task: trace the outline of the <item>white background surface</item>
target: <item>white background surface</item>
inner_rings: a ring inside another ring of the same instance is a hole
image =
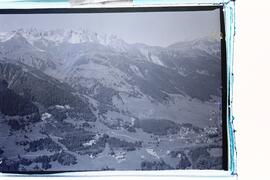
[[[270,180],[270,166],[270,55],[270,2],[266,0],[237,0],[236,5],[236,18],[237,24],[235,49],[234,72],[235,76],[234,87],[234,105],[235,125],[237,132],[236,136],[238,156],[238,168],[239,180]],[[107,177],[106,179],[115,180],[124,180],[128,179],[133,180],[143,179],[162,180],[167,180],[172,179],[183,180],[179,177],[171,177],[166,178],[162,177],[141,178],[132,177],[128,178],[124,177],[117,177],[111,178]],[[84,179],[105,179],[105,177],[89,177]],[[19,179],[46,179],[44,178],[31,178],[28,177]],[[54,179],[76,179],[71,177],[72,178],[51,178]],[[1,177],[1,179],[7,179],[2,177]]]
[[[236,137],[238,153],[238,168],[239,180],[270,180],[270,55],[270,2],[266,0],[236,0],[236,13],[237,23],[235,51],[234,70],[235,75],[234,90],[234,113],[236,117],[235,124],[237,131]]]

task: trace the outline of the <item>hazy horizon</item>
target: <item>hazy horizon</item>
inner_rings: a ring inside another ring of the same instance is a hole
[[[0,14],[0,31],[4,32],[8,32],[20,29],[29,29],[34,28],[41,30],[69,29],[80,30],[84,29],[101,34],[112,34],[121,38],[129,44],[141,43],[153,46],[160,46],[165,47],[174,43],[184,41],[207,37],[216,36],[220,33],[220,22],[219,9],[206,11],[186,11],[168,12],[118,13],[100,13],[78,14]]]

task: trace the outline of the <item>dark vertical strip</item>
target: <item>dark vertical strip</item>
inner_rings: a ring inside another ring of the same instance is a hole
[[[222,133],[223,143],[223,168],[224,170],[228,170],[229,169],[228,164],[228,141],[227,124],[228,118],[227,114],[228,114],[227,110],[228,106],[227,101],[228,103],[227,86],[227,64],[226,47],[226,43],[225,36],[226,38],[225,25],[225,18],[223,10],[223,6],[220,6],[220,20],[221,40],[221,62],[222,76],[221,74],[222,80],[222,123],[223,129]]]

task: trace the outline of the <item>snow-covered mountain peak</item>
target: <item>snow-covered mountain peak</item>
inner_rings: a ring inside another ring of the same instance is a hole
[[[18,38],[21,34],[20,33],[16,31],[11,31],[13,32],[0,32],[0,42],[5,42],[11,39],[12,39],[12,38],[17,36]]]
[[[109,46],[115,48],[113,49],[123,50],[127,47],[127,43],[116,35],[108,34],[101,34],[94,32],[91,31],[87,29],[79,30],[65,29],[43,30],[39,30],[35,28],[32,28],[28,29],[19,29],[14,31],[8,32],[1,32],[0,35],[0,41],[2,42],[17,34],[23,36],[30,44],[34,44],[34,43],[42,40],[43,41],[49,41],[53,43],[59,44],[64,43],[76,44],[83,43],[97,43],[105,46]]]
[[[220,43],[220,39],[219,39],[216,37],[211,37],[205,36],[207,37],[204,37],[188,41],[179,42],[168,46],[168,48],[177,50],[178,51],[185,52],[185,54],[187,54],[194,55],[194,51],[191,50],[196,50],[212,55],[216,56],[220,56],[220,50],[221,52]],[[188,53],[189,52],[191,53]]]
[[[7,43],[11,45],[15,45],[16,43],[16,47],[26,47],[31,46],[29,42],[24,36],[21,32],[22,31],[13,31],[15,32],[7,33],[6,34],[6,35],[1,42],[3,42]]]

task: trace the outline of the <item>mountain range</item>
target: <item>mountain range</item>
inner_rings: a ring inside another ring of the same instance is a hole
[[[0,148],[3,163],[0,167],[2,171],[49,170],[64,170],[143,169],[207,168],[221,168],[221,130],[221,61],[220,40],[205,38],[173,44],[167,47],[151,46],[142,43],[130,44],[115,35],[103,35],[85,30],[52,30],[42,31],[35,29],[20,29],[15,31],[0,33],[0,111],[0,123],[7,129],[1,132],[0,137],[8,137],[2,140]],[[203,162],[207,158],[212,158],[213,162],[204,167]],[[197,152],[199,147],[203,156],[192,154]],[[105,164],[99,161],[100,158],[108,158]],[[7,151],[16,148],[12,153]],[[184,159],[178,158],[182,155]],[[87,162],[85,156],[89,157]]]

